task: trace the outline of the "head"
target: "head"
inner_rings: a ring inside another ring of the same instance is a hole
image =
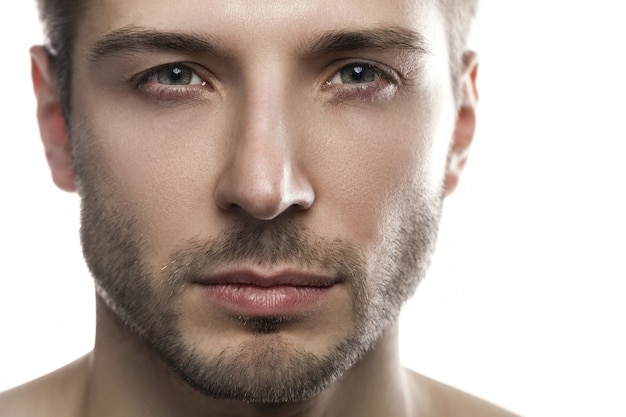
[[[42,136],[55,183],[65,190],[77,190],[82,198],[82,248],[97,285],[99,299],[161,359],[191,385],[211,396],[259,402],[292,402],[315,394],[342,375],[364,356],[393,322],[425,273],[435,244],[443,197],[453,190],[473,133],[476,65],[473,54],[465,53],[465,40],[475,5],[473,1],[355,0],[284,2],[183,2],[109,0],[80,3],[41,0],[40,4],[53,54],[42,48],[33,48],[33,74]]]

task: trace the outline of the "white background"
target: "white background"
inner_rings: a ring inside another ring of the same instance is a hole
[[[479,127],[467,168],[457,193],[447,201],[438,250],[431,272],[402,316],[402,353],[405,364],[426,374],[489,399],[526,416],[626,416],[626,292],[624,258],[626,226],[624,181],[626,70],[625,52],[626,28],[618,1],[483,0],[471,44],[481,54]],[[33,1],[20,0],[4,8],[0,21],[0,118],[1,136],[0,169],[0,391],[56,368],[89,350],[93,339],[93,289],[78,246],[78,197],[55,190],[49,177],[36,126],[29,77],[28,46],[41,41]]]

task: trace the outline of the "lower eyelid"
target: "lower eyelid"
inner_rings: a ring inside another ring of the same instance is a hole
[[[199,84],[179,86],[172,86],[151,82],[146,82],[138,84],[135,90],[145,98],[158,103],[168,104],[172,105],[177,104],[182,104],[193,101],[207,99],[209,94],[213,94],[214,90],[210,86],[210,84],[203,85]]]
[[[322,87],[322,91],[330,102],[340,103],[359,102],[386,102],[396,96],[403,83],[400,75],[391,70],[386,70],[374,65],[369,65],[376,72],[376,76],[374,80],[370,82],[349,84],[351,83],[333,83],[332,80],[339,75],[339,71],[333,75],[333,77],[325,82]],[[359,61],[351,65],[360,65]],[[346,68],[345,64],[341,69]]]
[[[138,89],[141,95],[145,98],[160,104],[171,105],[183,104],[200,100],[207,97],[206,93],[208,92],[204,87],[196,85],[194,86],[186,86],[185,88],[177,87],[170,87],[156,84],[158,85],[143,85]]]

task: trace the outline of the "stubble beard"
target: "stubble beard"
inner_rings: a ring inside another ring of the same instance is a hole
[[[89,140],[88,134],[74,139],[74,162],[81,198],[81,237],[84,256],[95,281],[98,297],[174,372],[186,383],[208,396],[257,403],[286,403],[304,400],[320,392],[343,375],[371,350],[383,333],[396,319],[404,302],[410,297],[425,274],[434,248],[441,207],[441,199],[416,198],[414,190],[402,191],[389,208],[376,255],[366,260],[362,250],[349,242],[317,239],[291,216],[261,223],[248,219],[241,220],[215,239],[208,241],[189,240],[174,251],[162,270],[154,271],[145,260],[152,245],[143,236],[139,220],[128,206],[120,203],[107,182],[112,180],[96,147],[78,145]],[[352,302],[352,330],[322,355],[316,355],[280,336],[285,317],[242,318],[242,325],[250,331],[249,342],[226,348],[210,358],[186,339],[180,328],[180,315],[177,302],[185,284],[212,267],[242,261],[266,265],[278,263],[316,267],[337,273],[349,286]]]

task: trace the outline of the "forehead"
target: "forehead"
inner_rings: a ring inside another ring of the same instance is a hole
[[[443,20],[436,1],[428,0],[281,0],[276,1],[260,0],[178,0],[174,2],[169,0],[93,0],[78,23],[77,32],[78,47],[89,43],[110,32],[124,28],[133,27],[166,31],[182,31],[208,34],[219,37],[235,49],[247,46],[253,49],[261,44],[277,48],[294,46],[319,33],[345,29],[354,30],[382,27],[400,27],[417,32],[427,40],[442,34]]]

